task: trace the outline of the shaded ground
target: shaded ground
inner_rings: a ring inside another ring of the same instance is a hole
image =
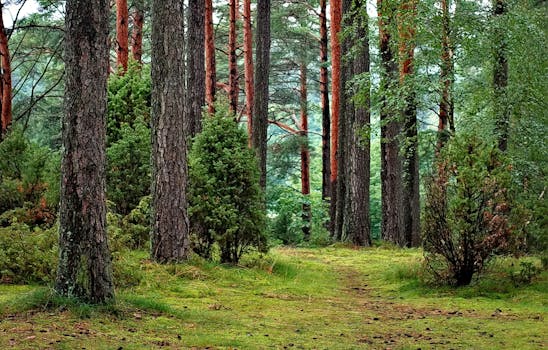
[[[129,284],[134,286],[118,289],[118,305],[99,309],[84,305],[61,306],[54,302],[48,307],[31,307],[29,311],[18,311],[47,299],[47,291],[42,288],[23,286],[0,286],[0,349],[471,349],[540,349],[548,347],[548,332],[545,319],[548,314],[546,273],[532,286],[517,289],[495,279],[492,284],[478,285],[457,290],[426,288],[417,281],[421,252],[410,250],[328,248],[324,249],[278,249],[264,259],[249,258],[242,267],[229,267],[201,262],[164,267],[149,263],[144,252],[134,252],[125,257],[124,267],[132,273]]]

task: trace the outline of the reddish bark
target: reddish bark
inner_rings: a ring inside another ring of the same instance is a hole
[[[213,14],[213,9],[212,0],[205,0],[205,50],[206,72],[206,102],[208,106],[208,113],[214,113],[214,107],[216,88],[216,72],[215,49],[214,37]]]
[[[245,86],[246,104],[247,124],[249,139],[249,145],[251,148],[252,140],[252,123],[253,117],[252,117],[254,98],[254,83],[253,76],[254,72],[253,61],[253,55],[252,51],[253,47],[252,31],[251,16],[251,0],[244,0],[243,6],[244,28],[244,66]]]
[[[12,92],[11,69],[11,65],[8,40],[4,26],[2,14],[3,6],[1,3],[0,6],[0,63],[2,71],[0,84],[1,92],[1,128],[0,139],[2,139],[12,122]]]
[[[340,102],[340,72],[341,66],[340,45],[339,34],[341,30],[342,12],[342,5],[341,0],[330,0],[331,28],[330,27],[331,35],[332,65],[332,94],[331,117],[331,147],[330,151],[331,189],[335,188],[334,184],[337,179],[337,174],[338,170],[336,157],[338,146],[338,125]]]
[[[320,93],[322,116],[322,197],[324,200],[330,196],[330,122],[328,78],[328,69],[327,65],[328,59],[328,44],[327,21],[327,17],[326,10],[327,0],[320,0],[320,61],[321,65],[320,70]]]
[[[129,16],[127,0],[116,0],[116,6],[117,10],[116,15],[116,25],[117,47],[117,65],[119,73],[123,74],[127,71],[129,51],[128,52],[129,42],[129,29],[128,24],[129,20]]]
[[[330,142],[330,193],[331,200],[330,207],[330,230],[333,235],[335,232],[335,224],[336,220],[338,164],[337,156],[339,152],[338,148],[339,144],[339,123],[340,101],[340,87],[341,65],[341,49],[339,35],[341,30],[342,12],[342,4],[341,0],[330,0],[331,28],[330,26],[331,38],[332,68],[332,93],[331,116],[331,126],[330,131],[331,135]]]
[[[142,55],[143,51],[142,47],[143,39],[144,12],[144,5],[142,0],[133,2],[135,7],[132,15],[133,19],[133,27],[131,39],[132,47],[131,46],[132,55],[133,59],[138,62],[142,64]]]
[[[236,53],[237,45],[236,18],[237,14],[236,0],[229,0],[229,41],[228,45],[229,63],[229,84],[230,88],[229,95],[229,102],[231,111],[237,114],[238,104],[238,99],[239,89],[238,78],[237,55]]]
[[[310,195],[310,152],[308,146],[308,124],[307,101],[307,67],[303,62],[300,67],[300,102],[301,116],[300,135],[302,136],[300,153],[301,161],[301,189],[304,201],[302,207],[302,216],[304,224],[302,228],[304,239],[307,242],[310,238],[311,208],[307,197]]]

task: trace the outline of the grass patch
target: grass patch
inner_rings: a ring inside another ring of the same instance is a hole
[[[495,262],[481,280],[468,287],[456,289],[425,284],[422,269],[422,251],[414,249],[397,249],[385,245],[366,249],[331,247],[308,249],[279,248],[264,257],[258,254],[245,257],[239,266],[220,265],[195,258],[186,264],[159,265],[150,261],[146,252],[129,252],[123,256],[128,280],[135,281],[117,289],[117,305],[97,307],[55,297],[49,289],[41,287],[0,285],[0,348],[32,349],[36,348],[149,349],[163,348],[174,349],[210,348],[217,349],[261,349],[272,348],[335,349],[382,348],[403,349],[498,348],[541,349],[547,345],[548,337],[542,326],[548,313],[546,272],[536,275],[529,284],[513,284],[510,272],[518,273],[521,261],[508,259]]]

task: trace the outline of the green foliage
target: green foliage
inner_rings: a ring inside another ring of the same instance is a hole
[[[259,172],[254,152],[247,147],[247,137],[244,131],[238,128],[233,116],[224,105],[218,105],[216,115],[205,119],[203,131],[195,139],[189,155],[189,176],[190,180],[189,195],[189,209],[190,219],[193,224],[193,240],[196,251],[201,255],[210,258],[212,243],[217,243],[220,249],[222,262],[237,263],[243,253],[250,247],[265,248],[264,221],[264,197],[259,184]]]
[[[121,129],[124,124],[132,126],[136,120],[149,124],[150,120],[151,92],[150,71],[148,66],[140,66],[136,61],[131,61],[127,71],[124,75],[114,74],[110,76],[108,87],[108,100],[107,145],[112,144],[122,137]]]
[[[53,281],[57,264],[57,228],[53,227],[44,230],[39,228],[32,229],[28,226],[23,224],[16,224],[5,228],[0,228],[0,283],[47,283]]]
[[[137,62],[131,62],[125,75],[112,74],[109,80],[108,91],[107,157],[108,161],[107,176],[107,193],[109,200],[115,203],[117,212],[121,214],[126,215],[137,206],[141,198],[150,193],[151,174],[150,159],[151,150],[150,141],[150,129],[149,125],[150,117],[150,73],[147,66],[140,67]]]
[[[516,234],[523,223],[518,221],[511,222],[513,212],[517,209],[511,195],[511,174],[507,159],[495,146],[473,135],[455,137],[443,150],[434,173],[428,181],[426,202],[423,214],[423,228],[424,246],[428,267],[441,278],[460,286],[469,284],[474,274],[480,271],[492,256],[512,250],[517,242]]]
[[[513,270],[510,275],[513,282],[516,286],[530,284],[533,280],[536,277],[540,274],[542,270],[531,261],[520,261],[519,266],[519,270],[515,272]]]
[[[60,159],[59,154],[29,141],[22,132],[16,129],[9,134],[0,144],[0,209],[3,225],[8,221],[13,221],[9,216],[8,211],[15,210],[13,219],[19,218],[15,221],[24,222],[33,225],[53,225],[56,210],[59,200],[60,173],[59,169]],[[27,211],[26,215],[21,215],[21,210],[17,209],[24,207]]]
[[[120,129],[120,138],[111,144],[107,151],[108,164],[107,171],[107,194],[110,201],[114,202],[118,213],[127,214],[138,205],[141,198],[150,193],[151,174],[150,159],[151,150],[150,141],[150,128],[141,120],[139,119],[133,122],[133,126],[126,124],[122,125]]]
[[[281,244],[284,245],[304,245],[302,227],[308,224],[303,220],[302,213],[303,202],[309,204],[312,210],[311,231],[310,241],[305,244],[315,246],[325,246],[331,243],[326,227],[328,219],[328,204],[323,201],[320,194],[315,191],[308,196],[304,196],[294,189],[286,185],[273,185],[268,190],[268,209],[270,213],[268,223],[269,239],[273,245]]]

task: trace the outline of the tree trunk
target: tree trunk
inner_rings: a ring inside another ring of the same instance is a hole
[[[349,102],[353,109],[347,124],[349,145],[348,160],[349,167],[348,188],[348,195],[349,209],[347,213],[348,217],[347,240],[357,246],[371,246],[369,202],[370,172],[370,85],[368,80],[365,86],[359,86],[354,89],[355,101]],[[370,69],[368,27],[368,19],[366,13],[362,10],[366,5],[365,0],[354,0],[351,10],[351,21],[355,30],[353,37],[354,55],[352,59],[353,63],[353,76],[369,73]]]
[[[129,17],[127,0],[116,0],[116,27],[117,49],[117,66],[119,74],[123,74],[127,71],[128,63],[128,57],[129,53],[128,49],[129,33]]]
[[[330,128],[329,92],[328,69],[328,43],[327,20],[326,8],[327,0],[320,0],[320,86],[321,111],[322,115],[322,199],[325,200],[331,196],[330,185]]]
[[[507,149],[509,133],[510,112],[507,89],[508,85],[508,71],[507,50],[505,30],[503,20],[507,12],[507,4],[506,0],[494,0],[493,8],[494,22],[494,62],[493,77],[494,99],[493,105],[495,121],[495,131],[498,138],[498,147],[503,153]]]
[[[331,202],[331,232],[334,237],[335,233],[336,211],[338,200],[337,193],[338,162],[337,164],[339,125],[340,95],[341,82],[340,81],[341,59],[339,35],[341,28],[342,14],[341,16],[342,6],[341,0],[330,0],[331,25],[330,29],[331,33],[332,72],[332,93],[331,116],[330,174]]]
[[[419,167],[416,95],[413,72],[416,25],[416,0],[406,0],[401,3],[398,18],[400,70],[400,87],[404,104],[403,112],[404,134],[405,140],[402,145],[403,162],[402,175],[403,235],[403,245],[416,247],[420,245],[420,209],[419,186]]]
[[[109,67],[108,33],[109,1],[105,0],[87,1],[67,0],[65,20],[65,110],[63,124],[63,143],[64,147],[61,171],[62,176],[61,189],[59,240],[59,263],[55,285],[55,290],[61,295],[68,297],[78,297],[94,303],[106,302],[114,298],[114,291],[110,255],[107,242],[106,221],[106,189],[105,166],[107,90],[107,82]]]
[[[453,114],[453,96],[452,92],[453,84],[453,51],[450,38],[450,14],[449,9],[450,7],[449,0],[441,0],[442,18],[442,39],[441,37],[442,48],[440,74],[441,85],[442,89],[439,114],[438,133],[437,154],[449,139],[450,131],[454,131]]]
[[[252,147],[252,137],[253,129],[252,125],[253,119],[253,110],[254,96],[253,83],[254,85],[253,76],[253,53],[252,51],[253,47],[251,15],[251,0],[244,0],[243,6],[244,28],[244,64],[245,86],[246,105],[247,123],[249,142],[249,146]]]
[[[186,191],[187,181],[186,135],[184,131],[184,84],[183,43],[184,35],[183,0],[152,0],[152,68],[152,158],[153,167],[152,176],[153,180],[152,189],[152,259],[161,263],[185,260],[189,254],[189,226]]]
[[[309,242],[311,229],[311,218],[310,191],[310,153],[308,145],[308,114],[307,91],[307,68],[305,63],[301,63],[300,68],[300,103],[301,117],[300,136],[302,136],[300,153],[301,159],[301,191],[303,198],[302,210],[303,226],[302,228],[304,240]]]
[[[12,122],[12,91],[11,68],[11,63],[8,39],[4,25],[2,13],[4,5],[0,3],[0,64],[1,68],[0,83],[1,99],[0,97],[1,109],[0,113],[1,115],[1,121],[0,140],[2,140],[6,134],[8,129]]]
[[[393,98],[388,95],[397,90],[398,68],[392,48],[391,28],[395,21],[396,9],[394,3],[387,0],[377,0],[377,5],[379,21],[379,28],[381,63],[381,108],[380,112],[381,132],[381,209],[382,213],[381,230],[381,237],[385,240],[398,244],[402,244],[402,212],[401,159],[399,153],[399,146],[398,137],[401,131],[398,111]]]
[[[228,45],[229,61],[229,102],[231,111],[236,114],[238,110],[239,81],[237,61],[237,55],[236,51],[237,47],[237,42],[236,19],[237,13],[236,0],[229,0],[229,41]]]
[[[205,15],[205,1],[190,1],[188,13],[188,41],[187,64],[188,68],[187,75],[187,87],[186,104],[187,112],[185,118],[185,128],[189,136],[193,137],[201,131],[201,127],[202,109],[205,103],[205,84],[206,80],[205,69]]]
[[[330,204],[335,207],[335,216],[332,224],[333,230],[333,238],[338,241],[347,240],[349,213],[351,204],[348,194],[349,187],[348,182],[350,171],[348,161],[350,144],[348,137],[348,122],[353,119],[354,114],[354,110],[352,102],[352,92],[347,88],[347,84],[351,81],[353,73],[352,59],[346,59],[340,62],[340,69],[339,98],[338,124],[336,160],[337,164],[337,176],[334,189],[335,193],[334,197],[336,200]],[[342,26],[346,28],[351,26],[350,11],[352,0],[342,0],[341,9],[341,14]],[[340,49],[339,54],[339,60],[349,53],[353,44],[351,34],[339,40]]]
[[[259,162],[260,174],[260,185],[264,190],[266,187],[266,168],[267,146],[268,113],[269,91],[270,52],[271,37],[270,39],[270,0],[257,0],[257,7],[256,49],[256,67],[254,83],[255,85],[255,98],[253,114],[253,135],[252,133],[253,147],[255,148]]]
[[[214,107],[216,90],[216,69],[214,32],[213,17],[213,9],[212,0],[205,0],[205,63],[206,77],[205,86],[206,92],[205,99],[208,106],[208,113],[214,113],[215,109]]]
[[[133,27],[131,39],[132,45],[131,47],[132,51],[132,55],[133,59],[139,63],[142,63],[142,57],[143,51],[142,47],[143,41],[143,30],[145,9],[144,0],[133,0],[134,9],[133,14]]]

